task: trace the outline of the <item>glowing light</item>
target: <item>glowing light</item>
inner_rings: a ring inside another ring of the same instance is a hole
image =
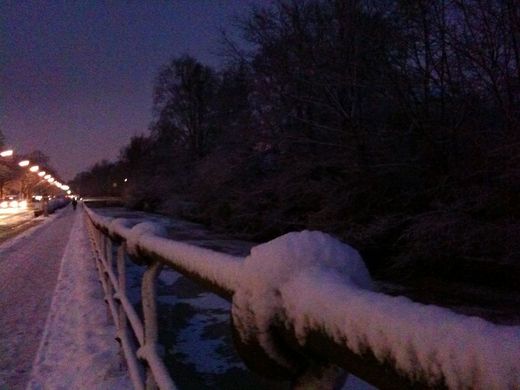
[[[129,180],[126,178],[125,177],[124,182],[127,182]]]
[[[38,172],[39,170],[39,166],[35,165],[29,168],[31,169],[28,169],[32,172]]]
[[[0,207],[3,208],[7,208],[9,205],[10,204],[6,201],[2,201],[1,203],[0,201]]]
[[[49,183],[52,183],[56,180],[54,178],[50,177],[48,180]]]
[[[24,167],[28,166],[30,163],[30,161],[28,160],[23,160],[24,161],[20,161],[18,164],[19,166]]]
[[[68,190],[71,188],[67,185],[62,185],[62,189],[64,190]]]
[[[48,180],[49,179],[52,177],[50,174],[48,174],[44,176],[44,179]]]
[[[7,150],[0,152],[0,157],[8,157],[13,155],[13,150]]]
[[[71,190],[67,190],[67,194],[70,195],[71,194]]]
[[[23,200],[25,201],[21,201],[18,203],[18,207],[23,208],[27,208],[27,201]]]
[[[9,202],[9,207],[13,208],[17,208],[18,206],[18,202],[17,200],[13,200]]]
[[[43,197],[41,195],[37,195],[33,197],[35,198],[34,199],[37,201],[41,201]]]
[[[46,172],[44,171],[40,171],[38,174],[38,176],[42,177],[45,176]]]

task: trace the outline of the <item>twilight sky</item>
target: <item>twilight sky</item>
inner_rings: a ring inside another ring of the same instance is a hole
[[[113,160],[132,135],[146,133],[151,118],[152,84],[159,67],[175,56],[187,53],[210,65],[219,65],[220,59],[215,53],[219,46],[219,28],[229,28],[232,16],[246,14],[251,4],[266,4],[268,0],[116,0],[112,1],[94,0],[0,0],[0,130],[5,134],[7,144],[20,154],[40,149],[51,158],[51,163],[66,181],[103,158]]]

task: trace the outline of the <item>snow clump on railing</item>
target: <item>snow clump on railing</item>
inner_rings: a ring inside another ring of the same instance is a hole
[[[368,271],[360,255],[355,249],[324,233],[316,231],[291,232],[269,242],[252,248],[250,256],[245,259],[237,289],[233,298],[232,314],[234,325],[245,343],[255,339],[273,360],[284,366],[292,365],[277,348],[271,337],[269,330],[273,323],[285,310],[280,292],[286,285],[303,274],[320,275],[328,275],[335,278],[342,283],[365,289],[373,289],[373,284]],[[293,291],[297,296],[301,292]]]
[[[166,228],[162,225],[156,223],[148,222],[143,222],[136,225],[130,229],[126,236],[127,243],[127,247],[129,254],[133,255],[137,255],[137,249],[140,244],[140,239],[148,236],[163,237],[167,236],[167,232]]]

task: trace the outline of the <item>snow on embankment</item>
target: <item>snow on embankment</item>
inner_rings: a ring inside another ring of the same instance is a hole
[[[287,363],[268,333],[272,320],[282,318],[285,324],[295,329],[297,338],[302,345],[311,330],[320,330],[336,343],[358,354],[370,350],[381,363],[389,363],[412,380],[417,379],[432,385],[443,384],[454,389],[520,389],[520,327],[495,325],[476,317],[467,317],[439,307],[415,303],[404,297],[392,297],[372,291],[372,282],[363,261],[354,249],[323,233],[311,232],[290,233],[253,249],[245,260],[169,240],[145,232],[153,230],[160,232],[159,228],[130,228],[127,222],[97,216],[89,210],[95,221],[129,240],[129,246],[137,246],[156,253],[171,262],[223,285],[230,287],[234,293],[232,313],[237,329],[244,340],[255,338],[269,356],[283,365]]]

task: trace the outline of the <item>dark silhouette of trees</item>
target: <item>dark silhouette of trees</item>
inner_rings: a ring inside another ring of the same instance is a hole
[[[253,9],[240,28],[251,49],[242,55],[231,42],[233,57],[219,72],[186,56],[174,59],[160,71],[154,85],[153,118],[149,135],[133,138],[116,163],[97,166],[77,177],[78,185],[88,191],[113,193],[114,171],[130,179],[122,194],[133,207],[156,209],[199,220],[220,229],[254,239],[267,239],[290,230],[309,228],[332,232],[358,247],[374,271],[449,274],[461,264],[495,261],[515,263],[520,249],[519,203],[520,11],[515,0],[394,0],[278,0],[268,7]]]
[[[98,196],[120,196],[122,192],[125,183],[119,168],[119,164],[113,163],[103,159],[102,161],[93,165],[89,171],[79,173],[70,183],[75,192],[79,193],[83,196],[95,197]]]
[[[193,157],[202,158],[208,151],[216,130],[213,126],[211,105],[214,98],[216,87],[216,80],[212,69],[199,63],[191,57],[186,56],[174,60],[160,71],[156,79],[154,91],[154,111],[156,118],[152,126],[152,133],[157,137],[165,141],[171,147],[179,145],[185,148]]]

